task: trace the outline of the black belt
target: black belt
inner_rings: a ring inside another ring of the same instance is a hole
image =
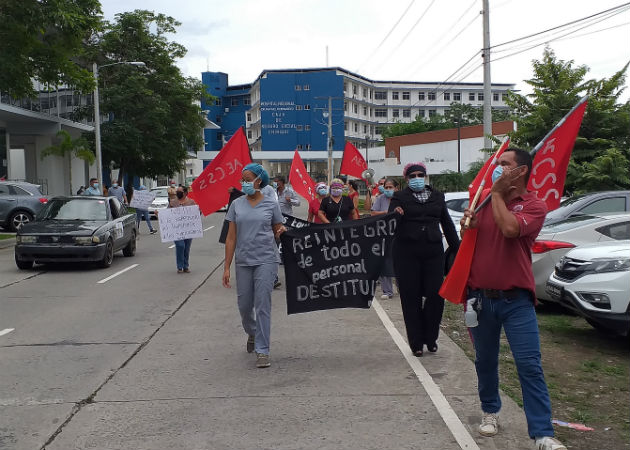
[[[520,288],[513,288],[508,290],[488,289],[471,289],[470,292],[472,294],[480,294],[485,297],[491,299],[499,299],[503,298],[510,299],[515,299],[521,294],[524,289]]]

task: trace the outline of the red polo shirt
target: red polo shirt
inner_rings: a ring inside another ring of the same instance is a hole
[[[491,205],[486,206],[478,213],[478,234],[467,286],[474,289],[494,289],[507,290],[513,288],[524,288],[530,290],[533,294],[535,300],[535,283],[531,265],[531,248],[542,227],[547,210],[546,204],[533,193],[529,192],[518,197],[506,204],[509,211],[516,216],[520,227],[519,237],[513,238],[506,238],[495,223]]]

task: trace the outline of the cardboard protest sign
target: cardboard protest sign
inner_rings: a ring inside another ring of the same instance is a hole
[[[132,198],[130,203],[130,207],[142,210],[148,210],[156,196],[157,193],[146,190],[134,190]]]
[[[168,208],[161,210],[158,218],[161,238],[162,243],[179,240],[203,237],[202,225],[200,211],[197,205],[186,206],[173,208]]]
[[[320,310],[339,308],[369,308],[376,289],[376,282],[382,271],[388,249],[391,245],[397,225],[399,216],[394,213],[357,220],[347,221],[339,223],[289,229],[281,235],[283,250],[282,256],[283,260],[287,287],[287,313],[292,314]]]

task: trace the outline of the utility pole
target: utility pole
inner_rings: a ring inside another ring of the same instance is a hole
[[[484,149],[492,148],[492,141],[490,137],[492,134],[492,116],[491,103],[492,99],[491,84],[490,57],[490,40],[489,17],[489,0],[482,0],[483,8],[483,61],[484,73],[483,88],[484,92],[483,115]]]
[[[330,186],[332,178],[333,166],[333,155],[332,132],[332,97],[328,97],[328,116],[327,131],[328,133],[327,138],[328,160],[328,185]]]
[[[461,115],[461,111],[458,119],[457,126],[457,172],[461,174],[461,122],[462,118]]]

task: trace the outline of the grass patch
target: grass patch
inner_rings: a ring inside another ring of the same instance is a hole
[[[10,234],[0,233],[0,240],[5,240],[15,238],[15,234]]]

